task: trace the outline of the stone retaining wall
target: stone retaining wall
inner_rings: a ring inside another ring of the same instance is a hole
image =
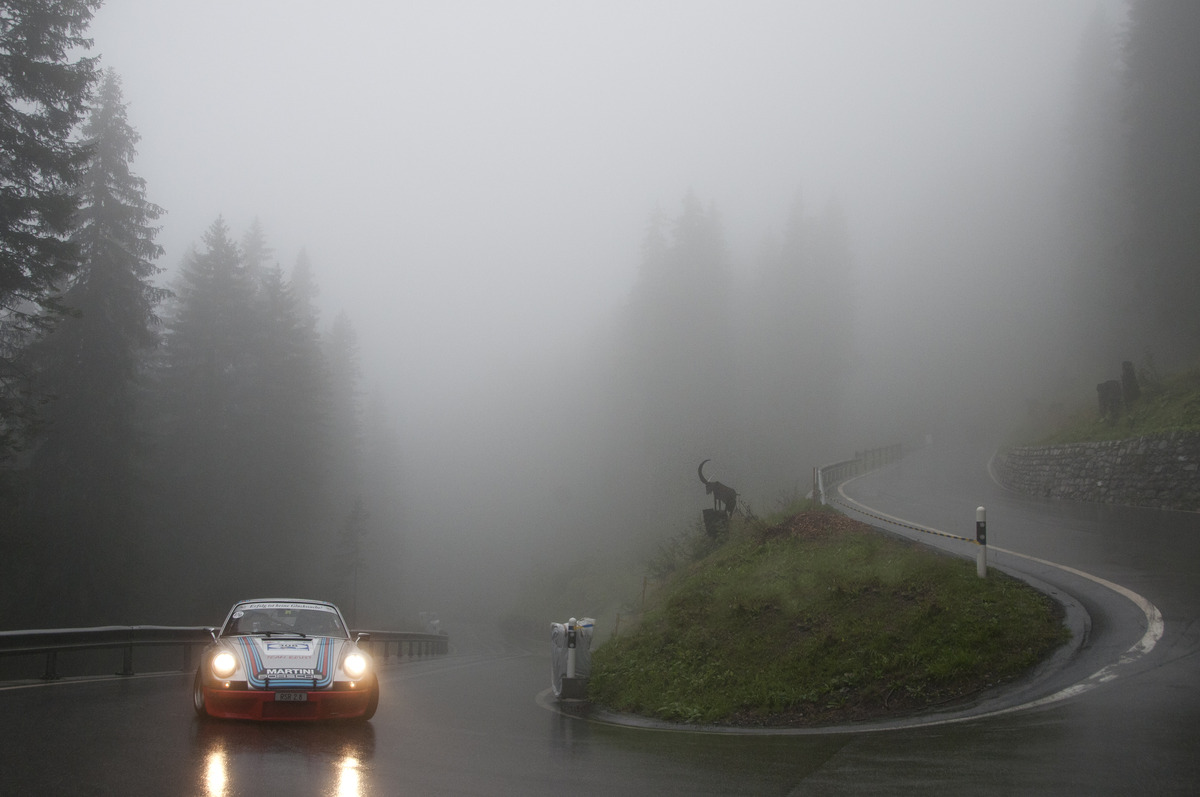
[[[1027,494],[1072,500],[1111,503],[1166,509],[1200,510],[1200,432],[1172,432],[1160,435],[1113,441],[1068,444],[1008,449],[998,454],[993,464],[996,477],[1008,488]]]

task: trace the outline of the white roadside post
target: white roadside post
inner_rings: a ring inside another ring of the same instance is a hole
[[[985,579],[987,570],[986,514],[986,509],[981,506],[976,509],[976,541],[979,546],[979,550],[977,554],[977,576]]]

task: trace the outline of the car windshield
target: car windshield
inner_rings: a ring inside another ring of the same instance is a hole
[[[330,606],[287,602],[257,602],[238,605],[231,614],[222,635],[283,635],[348,637],[347,632],[337,611]]]

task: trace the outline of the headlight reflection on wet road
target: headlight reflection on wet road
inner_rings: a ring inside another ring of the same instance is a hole
[[[345,756],[339,764],[337,787],[334,797],[364,797],[361,788],[361,776],[358,759],[352,756]]]
[[[225,751],[223,747],[215,747],[207,753],[205,773],[205,797],[225,797],[228,780]]]
[[[227,724],[207,724],[204,729],[210,736],[201,742],[202,752],[197,769],[198,793],[206,797],[232,797],[245,792],[246,783],[265,776],[282,789],[279,793],[313,793],[334,797],[366,797],[370,792],[370,761],[373,755],[373,729],[368,725],[268,726],[239,723]],[[296,753],[307,759],[302,773],[296,769]],[[304,791],[297,777],[315,791]]]

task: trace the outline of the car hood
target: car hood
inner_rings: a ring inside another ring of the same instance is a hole
[[[239,636],[226,641],[227,646],[237,657],[249,685],[255,688],[321,688],[331,685],[345,647],[351,644],[349,640],[324,637],[297,638],[286,637]]]

